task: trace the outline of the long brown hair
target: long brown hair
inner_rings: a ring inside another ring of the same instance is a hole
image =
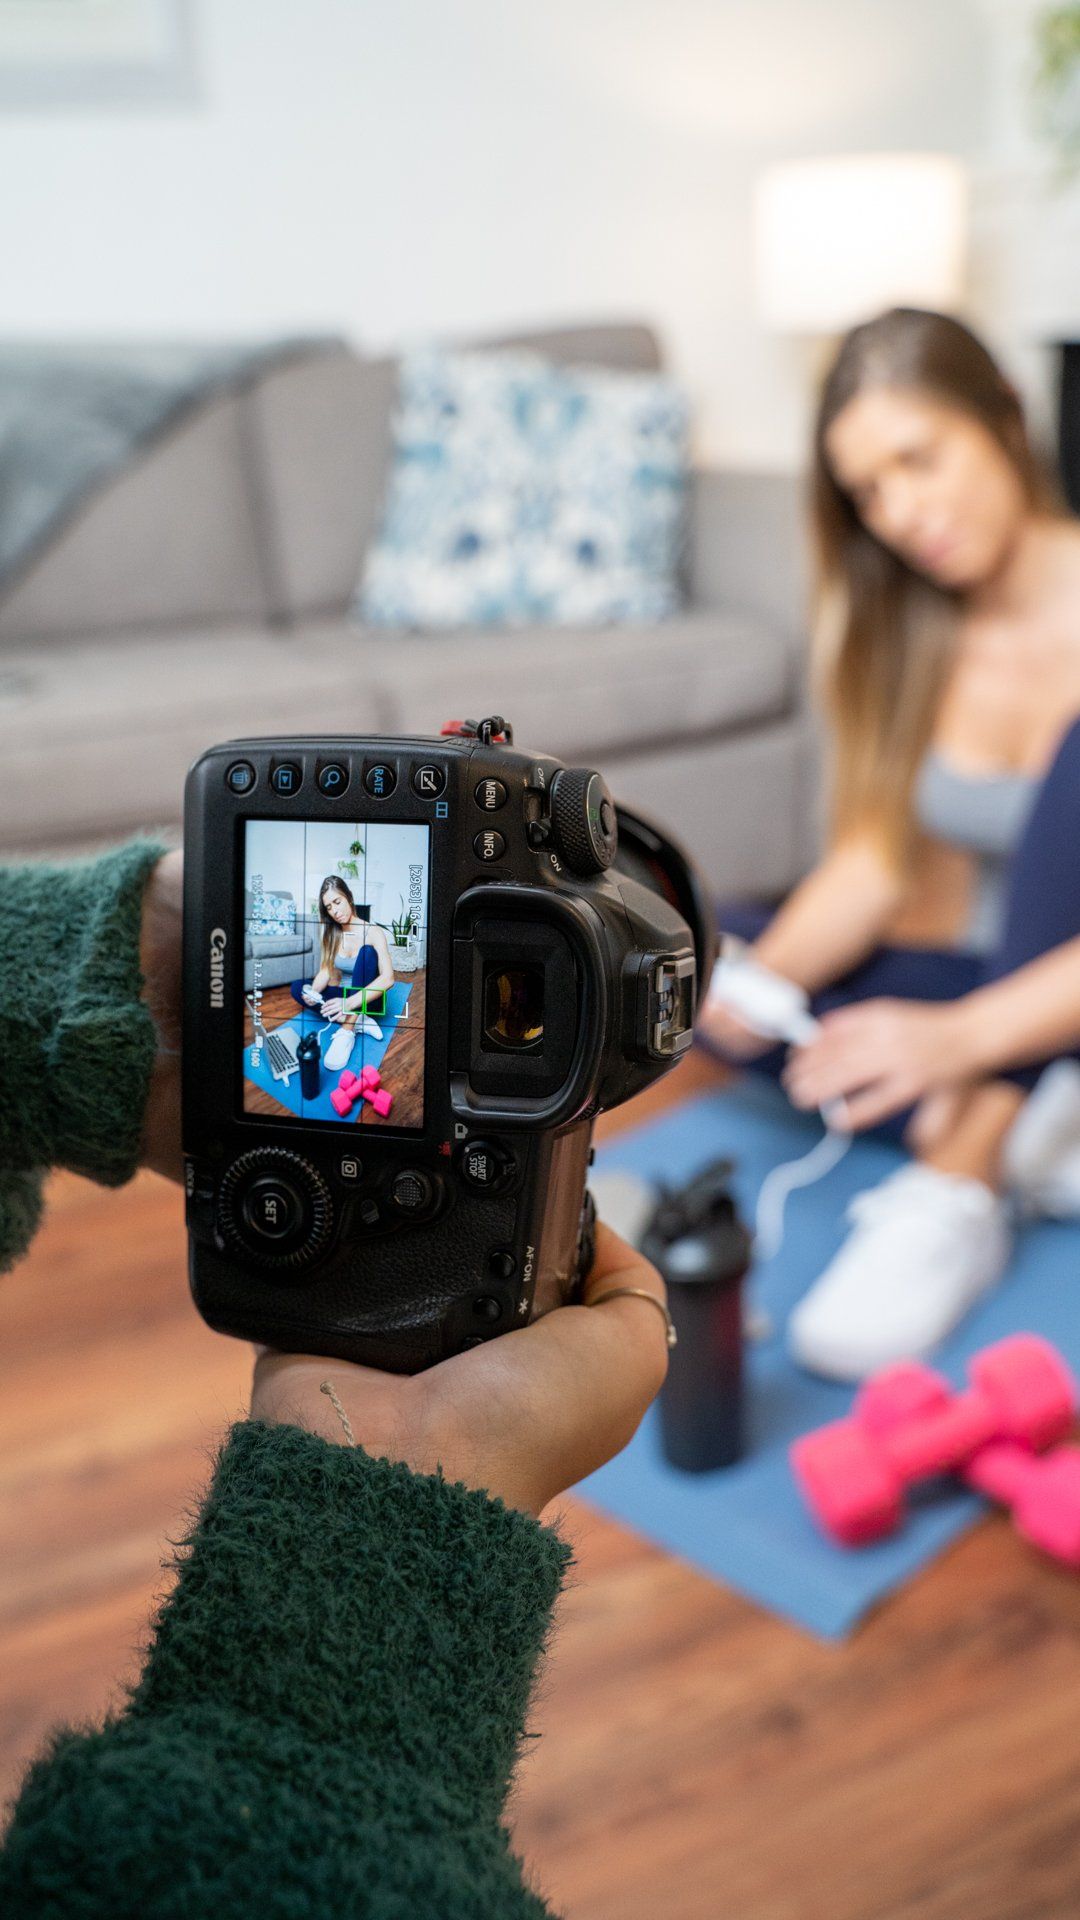
[[[345,929],[330,915],[325,902],[325,891],[336,890],[348,900],[353,916],[357,916],[357,909],[353,893],[344,878],[337,874],[329,874],[322,881],[318,896],[318,906],[321,934],[321,968],[329,970],[335,967],[337,956]],[[365,906],[358,916],[363,922],[367,910]]]
[[[1012,464],[1032,511],[1064,512],[1057,488],[1031,448],[1019,397],[985,346],[960,321],[937,312],[896,307],[850,330],[841,342],[822,388],[814,432],[811,510],[815,571],[813,666],[817,691],[833,730],[832,827],[837,839],[855,830],[871,833],[895,865],[905,865],[913,842],[910,801],[917,767],[929,739],[954,651],[960,597],[919,574],[864,526],[853,503],[834,478],[825,450],[825,433],[848,402],[865,389],[887,387],[918,392],[965,413],[988,430]]]

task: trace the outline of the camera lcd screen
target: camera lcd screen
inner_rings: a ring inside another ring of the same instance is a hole
[[[244,886],[242,1107],[245,1114],[347,1128],[361,1125],[420,1130],[424,1122],[425,1005],[430,884],[430,829],[423,823],[255,820],[244,822]]]

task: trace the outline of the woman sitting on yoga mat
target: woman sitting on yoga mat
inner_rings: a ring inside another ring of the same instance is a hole
[[[793,1354],[813,1370],[853,1380],[892,1359],[929,1351],[1002,1275],[1011,1249],[1002,1151],[1039,1070],[1018,1065],[1057,1050],[1052,1034],[1038,1038],[1041,957],[1080,935],[1080,529],[1031,452],[1018,395],[980,342],[954,318],[897,308],[849,332],[824,383],[815,432],[812,517],[817,563],[814,659],[832,744],[832,832],[828,853],[773,917],[752,908],[722,911],[722,928],[750,940],[755,959],[806,988],[823,1032],[789,1060],[714,1003],[704,1010],[699,1030],[722,1054],[781,1077],[798,1106],[842,1099],[852,1127],[883,1123],[912,1150],[914,1161],[853,1202],[847,1243],[795,1310],[788,1329]],[[1005,985],[1016,1051],[1003,1057],[993,1044]]]
[[[366,1010],[366,1003],[393,986],[395,975],[386,936],[381,928],[357,915],[353,894],[342,876],[333,874],[324,877],[319,894],[321,941],[320,968],[311,981],[293,980],[290,993],[299,1004],[318,1007],[326,1018],[360,1030],[375,1040],[382,1040],[382,1029]]]

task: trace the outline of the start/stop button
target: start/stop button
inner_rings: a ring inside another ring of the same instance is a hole
[[[500,1145],[482,1140],[473,1140],[465,1143],[461,1151],[458,1164],[460,1176],[466,1185],[476,1192],[495,1192],[506,1186],[516,1171],[516,1166],[512,1155]]]

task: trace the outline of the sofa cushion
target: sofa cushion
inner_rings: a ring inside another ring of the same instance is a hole
[[[357,609],[371,623],[431,628],[473,623],[496,627],[544,622],[575,624],[666,617],[677,606],[676,571],[686,479],[688,403],[675,384],[657,375],[562,368],[536,354],[457,352],[425,347],[403,359],[394,431],[396,452],[379,539],[367,555]]]
[[[785,713],[795,704],[799,666],[787,641],[761,624],[716,612],[686,612],[656,625],[596,629],[552,628],[516,629],[512,635],[467,629],[434,636],[366,629],[359,634],[360,650],[381,652],[385,663],[381,685],[391,731],[433,733],[449,718],[478,718],[498,711],[513,722],[518,741],[566,757],[588,757],[742,727]]]
[[[4,845],[38,847],[132,828],[133,823],[174,825],[180,819],[184,777],[192,761],[210,744],[230,737],[265,733],[387,730],[379,694],[362,673],[334,675],[334,663],[356,653],[356,636],[338,621],[303,646],[290,634],[251,626],[157,632],[150,637],[12,646],[0,655],[0,829]]]

